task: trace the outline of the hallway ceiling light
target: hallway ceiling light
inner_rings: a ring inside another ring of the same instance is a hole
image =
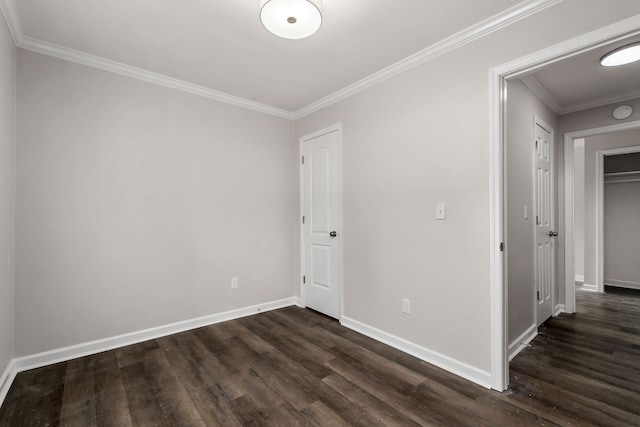
[[[310,36],[316,32],[320,27],[322,23],[322,16],[321,12],[322,4],[322,0],[261,0],[260,19],[264,27],[270,32],[279,37],[287,39],[302,39]]]
[[[611,66],[618,66],[628,64],[640,60],[640,42],[627,45],[612,51],[603,56],[600,61],[601,65],[608,67]]]

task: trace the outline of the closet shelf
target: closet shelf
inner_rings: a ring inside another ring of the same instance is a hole
[[[635,182],[640,181],[640,170],[635,171],[620,172],[610,173],[604,173],[604,184],[611,183],[616,183]]]

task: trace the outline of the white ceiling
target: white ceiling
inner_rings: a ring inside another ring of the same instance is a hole
[[[522,2],[522,0],[394,0],[323,0],[323,24],[319,32],[307,39],[294,41],[277,38],[264,29],[258,19],[260,0],[14,0],[18,20],[26,38],[54,44],[132,66],[289,111],[294,111],[308,105],[473,25]]]
[[[545,6],[541,0],[394,0],[323,0],[323,24],[318,33],[305,40],[284,40],[272,35],[261,26],[258,15],[260,0],[0,0],[0,6],[8,17],[19,46],[119,72],[122,66],[135,67],[124,72],[152,82],[168,76],[170,86],[193,92],[193,88],[180,87],[183,83],[237,98],[231,102],[242,106],[244,100],[278,110],[276,114],[288,116],[341,91],[348,92],[350,85],[368,78],[374,80],[378,72],[416,54],[427,50],[472,27],[480,33],[490,20],[496,23],[518,11]],[[559,114],[640,96],[640,63],[616,69],[604,69],[598,65],[598,59],[609,50],[630,41],[618,41],[612,45],[546,66],[523,79]]]
[[[619,67],[602,67],[599,63],[600,58],[610,51],[627,44],[640,41],[640,35],[636,35],[607,44],[573,57],[549,65],[522,79],[531,88],[558,114],[564,114],[589,108],[621,102],[640,97],[640,61]]]

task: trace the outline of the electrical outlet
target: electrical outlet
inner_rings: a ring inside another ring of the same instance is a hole
[[[403,299],[403,307],[402,309],[403,313],[410,314],[411,308],[411,301],[408,299]]]
[[[231,279],[231,288],[233,289],[237,289],[238,287],[238,279],[239,278],[235,277]]]

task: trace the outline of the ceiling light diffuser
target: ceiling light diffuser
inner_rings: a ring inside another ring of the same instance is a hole
[[[321,12],[322,0],[261,0],[260,18],[263,25],[268,31],[279,37],[287,39],[302,39],[310,36],[316,32],[320,27],[322,23],[322,17]]]
[[[618,66],[628,64],[640,60],[640,42],[627,45],[612,51],[603,56],[600,61],[601,65],[609,67],[610,66]]]

